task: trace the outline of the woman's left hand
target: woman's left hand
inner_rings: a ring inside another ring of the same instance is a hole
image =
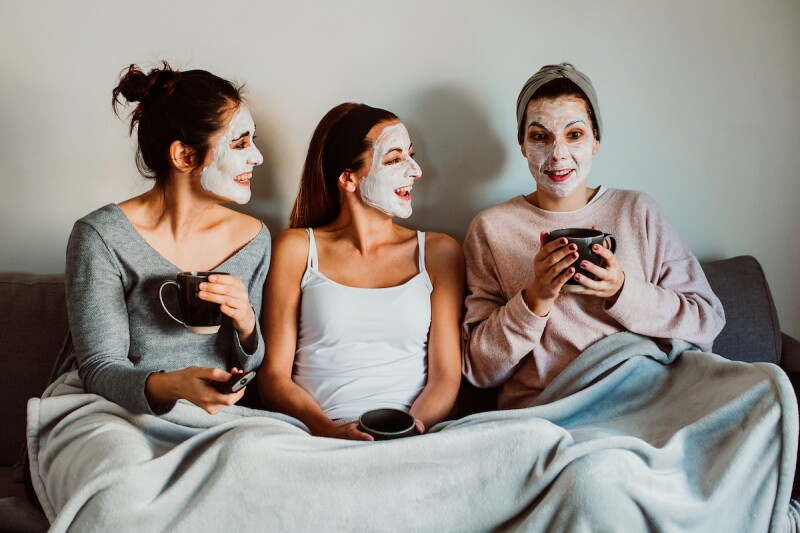
[[[204,282],[199,285],[200,291],[198,295],[200,299],[220,304],[221,311],[232,319],[233,325],[239,334],[240,339],[248,338],[255,330],[256,317],[249,299],[248,291],[242,282],[234,276],[217,274],[209,276],[209,282]]]
[[[615,255],[606,246],[595,244],[592,249],[592,251],[603,258],[603,266],[597,266],[588,261],[582,261],[580,265],[583,269],[593,274],[597,279],[593,280],[585,276],[577,274],[573,277],[587,289],[583,294],[591,295],[609,299],[612,304],[616,301],[624,283],[625,277],[623,270]],[[595,225],[592,229],[599,229]]]
[[[416,418],[414,418],[415,423],[414,426],[415,434],[417,435],[421,435],[425,433],[426,429],[424,423],[420,420]]]

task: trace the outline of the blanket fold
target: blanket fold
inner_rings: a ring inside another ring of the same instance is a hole
[[[28,402],[28,437],[34,485],[54,531],[150,531],[313,530],[382,531],[387,530],[436,531],[798,531],[798,508],[789,506],[797,446],[798,416],[794,394],[786,376],[776,365],[732,362],[675,340],[665,346],[627,332],[600,341],[578,357],[527,409],[482,413],[437,425],[426,435],[393,441],[370,443],[311,437],[301,422],[282,415],[235,406],[213,416],[184,401],[166,416],[135,415],[101,397],[83,392],[75,372],[61,377],[42,397]]]

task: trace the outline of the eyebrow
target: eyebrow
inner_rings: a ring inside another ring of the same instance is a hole
[[[387,150],[387,151],[384,155],[384,157],[395,151],[398,151],[402,153],[402,151],[403,151],[401,147],[394,147]],[[413,143],[411,143],[408,150],[410,152],[413,148]]]
[[[532,127],[537,126],[547,131],[551,131],[549,129],[539,122],[533,121],[528,125],[528,128]],[[579,123],[585,125],[585,123],[582,119],[578,119],[568,123],[565,127],[565,129]]]
[[[235,142],[249,135],[250,135],[251,132],[249,131],[245,131],[245,132],[241,134],[237,137],[231,140],[230,142]]]

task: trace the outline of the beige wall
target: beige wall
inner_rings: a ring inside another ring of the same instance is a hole
[[[308,139],[320,116],[341,101],[361,101],[395,111],[408,124],[425,177],[415,190],[414,226],[447,231],[461,239],[472,216],[483,208],[534,188],[515,141],[514,103],[522,82],[542,64],[569,60],[593,77],[605,122],[604,140],[589,180],[594,184],[646,190],[660,202],[677,228],[701,260],[751,253],[762,262],[775,295],[783,329],[800,338],[800,60],[800,4],[796,0],[675,2],[404,1],[279,2],[242,0],[234,3],[146,2],[0,2],[0,227],[0,270],[63,271],[64,247],[73,221],[96,207],[128,198],[146,187],[136,173],[126,125],[111,112],[110,95],[119,71],[132,61],[148,65],[163,57],[178,67],[203,68],[246,84],[266,163],[255,172],[254,199],[245,210],[266,220],[273,232],[281,229],[289,212]]]

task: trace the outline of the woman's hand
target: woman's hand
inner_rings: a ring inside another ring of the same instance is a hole
[[[357,421],[356,421],[345,424],[334,424],[324,427],[326,428],[313,433],[317,436],[350,440],[371,441],[375,440],[372,436],[359,430]]]
[[[416,418],[414,418],[415,423],[414,427],[416,435],[420,435],[425,434],[426,430],[424,423],[420,420]]]
[[[227,394],[219,393],[210,383],[214,381],[225,382],[232,378],[232,374],[221,369],[194,366],[171,372],[157,372],[149,375],[145,385],[145,394],[152,405],[156,405],[170,402],[181,399],[187,400],[211,414],[216,414],[224,407],[233,405],[241,399],[245,392],[244,388],[235,393]]]
[[[249,301],[248,291],[242,282],[234,276],[214,274],[209,276],[209,281],[200,283],[198,297],[203,300],[220,304],[221,311],[232,319],[233,326],[237,331],[243,345],[254,332],[256,320],[254,311]]]
[[[574,244],[568,244],[567,238],[560,238],[547,243],[548,233],[543,231],[540,235],[541,248],[534,258],[534,280],[524,291],[523,296],[526,303],[533,313],[541,318],[547,315],[553,303],[560,293],[562,287],[575,273],[575,269],[571,265],[578,259],[577,248]]]
[[[598,279],[594,280],[579,274],[575,274],[575,279],[587,289],[582,294],[597,296],[608,299],[611,304],[615,303],[624,283],[625,276],[621,266],[616,257],[609,249],[602,245],[595,244],[592,248],[593,252],[602,257],[603,261],[603,266],[597,266],[588,261],[583,261],[580,266],[585,270],[593,274]],[[595,225],[593,229],[600,230]]]

